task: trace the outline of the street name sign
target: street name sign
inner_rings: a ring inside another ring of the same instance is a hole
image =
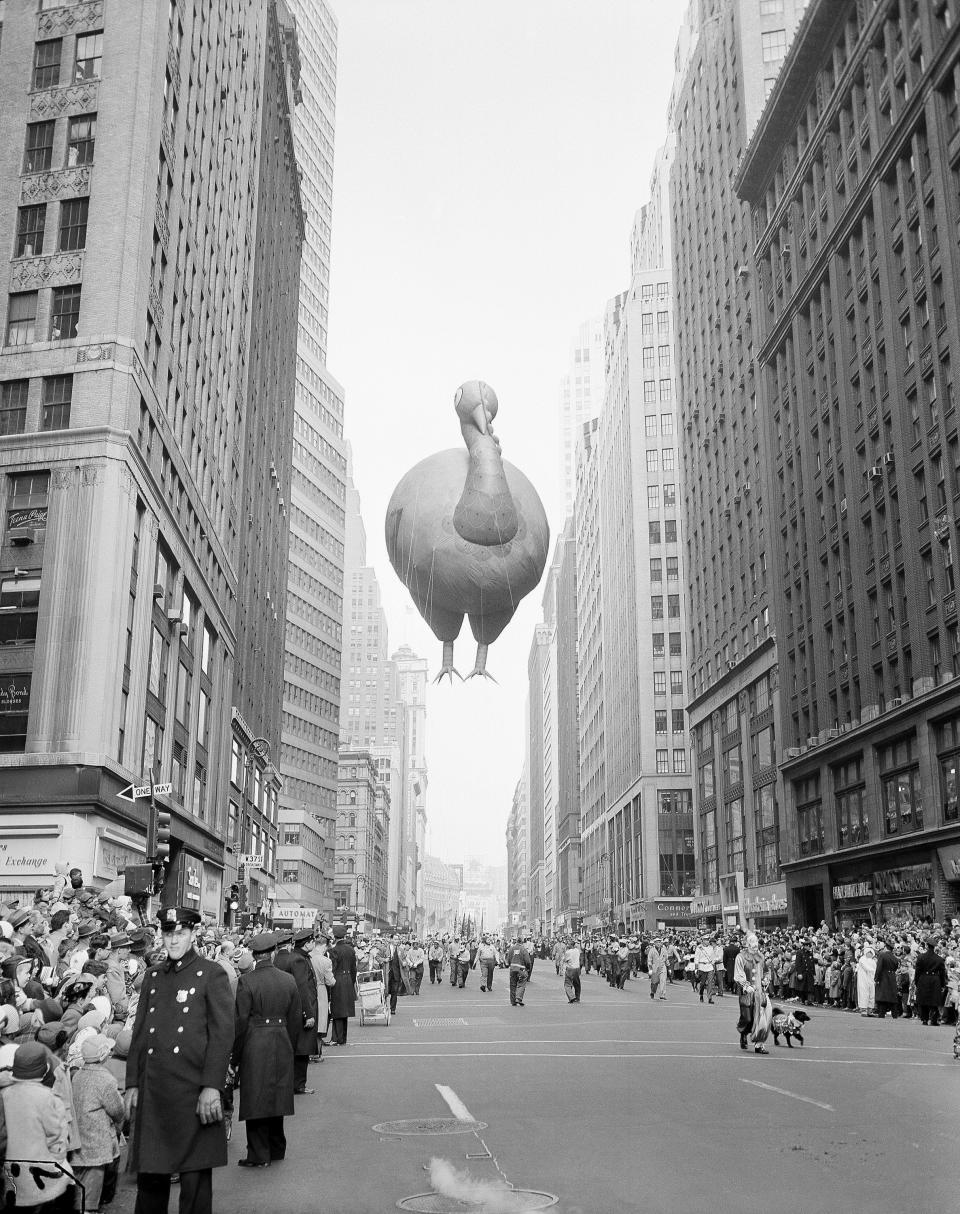
[[[238,865],[241,867],[252,867],[263,868],[263,853],[258,854],[241,854],[238,859]]]

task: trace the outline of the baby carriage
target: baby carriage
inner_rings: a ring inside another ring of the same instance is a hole
[[[384,972],[382,968],[357,971],[356,989],[360,1024],[362,1026],[368,1022],[389,1025],[391,1016],[384,978]]]

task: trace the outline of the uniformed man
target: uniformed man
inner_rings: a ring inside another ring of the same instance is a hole
[[[242,974],[238,982],[236,1002],[236,1032],[233,1051],[233,1064],[238,1073],[240,1096],[239,1118],[246,1122],[247,1155],[237,1163],[242,1167],[265,1167],[284,1158],[286,1146],[283,1117],[294,1113],[294,1048],[302,1027],[302,1009],[296,981],[292,975],[276,968],[274,963],[275,935],[261,932],[248,942],[255,964],[253,969]]]
[[[293,1043],[294,1053],[294,1093],[302,1095],[314,1094],[314,1089],[307,1087],[307,1074],[310,1057],[319,1053],[317,1040],[318,994],[316,975],[310,957],[315,944],[313,927],[296,932],[293,938],[294,947],[290,955],[290,974],[295,980],[300,1002],[302,1017],[297,1036]]]
[[[195,948],[199,913],[189,907],[163,907],[158,918],[167,959],[149,969],[144,976],[127,1060],[125,1097],[127,1116],[135,1118],[129,1168],[139,1174],[135,1214],[166,1214],[172,1174],[180,1175],[179,1214],[212,1214],[212,1168],[227,1164],[227,1147],[221,1097],[234,1038],[234,1009],[227,978],[222,968],[199,956]]]

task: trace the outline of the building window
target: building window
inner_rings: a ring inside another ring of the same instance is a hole
[[[23,173],[34,173],[49,170],[51,166],[55,124],[53,120],[28,124],[26,142]]]
[[[56,430],[69,428],[72,397],[72,375],[58,375],[44,378],[42,393],[41,430]]]
[[[658,471],[658,454],[657,450],[648,450],[646,453],[646,471],[650,474],[656,474]]]
[[[651,596],[651,617],[654,619],[663,619],[663,596],[659,595]]]
[[[19,207],[17,218],[17,231],[14,256],[18,258],[38,256],[42,254],[47,204]]]
[[[677,657],[681,657],[681,634],[678,632],[671,632],[669,635],[669,650],[671,658]]]
[[[664,644],[664,634],[656,632],[652,634],[652,647],[653,657],[662,659],[665,653]]]
[[[666,673],[662,671],[654,671],[654,695],[666,695]]]
[[[656,770],[658,774],[664,774],[669,773],[669,751],[665,749],[658,749],[656,752]]]
[[[755,808],[756,862],[757,866],[756,879],[757,884],[766,884],[778,880],[780,864],[779,859],[779,819],[775,785],[768,784],[754,792]]]
[[[146,776],[152,775],[156,777],[161,768],[163,747],[163,728],[154,718],[148,715],[145,719],[144,740],[141,764],[141,773]]]
[[[671,670],[670,675],[671,695],[683,695],[683,671]]]
[[[752,735],[752,758],[754,774],[773,768],[775,764],[774,729],[772,724]]]
[[[683,733],[685,729],[684,710],[674,708],[672,712],[671,731],[676,734]]]
[[[718,857],[716,835],[716,810],[711,810],[701,814],[701,859],[703,888],[704,892],[715,892],[718,888]]]
[[[769,63],[781,60],[785,57],[787,46],[787,36],[785,28],[780,30],[769,31],[761,33],[761,40],[762,58],[764,63]]]
[[[206,820],[206,798],[207,776],[205,767],[198,762],[195,766],[194,778],[193,801],[192,811],[201,820]]]
[[[85,249],[87,228],[89,200],[87,197],[64,200],[61,204],[58,239],[58,251],[63,252]]]
[[[671,349],[669,344],[662,344],[658,346],[658,366],[662,369],[671,367]],[[660,381],[662,386],[664,381]]]
[[[648,510],[659,510],[659,485],[652,485],[647,487],[647,502]]]
[[[645,404],[656,403],[656,394],[657,388],[655,380],[645,380],[643,387],[643,399]]]
[[[0,752],[9,753],[19,753],[25,751],[31,689],[31,673],[0,675]]]
[[[8,346],[24,346],[36,341],[35,331],[36,323],[38,293],[34,291],[11,294],[9,298],[6,342]]]
[[[62,54],[62,39],[51,39],[35,43],[35,48],[32,89],[37,90],[55,87],[59,84],[60,70]]]
[[[81,288],[79,284],[54,288],[52,296],[50,327],[50,340],[68,340],[77,337],[80,306]]]
[[[957,822],[960,817],[958,810],[958,768],[960,768],[960,718],[955,718],[937,726],[935,732],[940,773],[940,785],[943,822]]]
[[[652,558],[650,561],[650,578],[651,582],[661,582],[663,577],[662,562],[661,558]]]
[[[661,415],[661,434],[664,436],[672,436],[674,432],[674,422],[672,414],[666,413]],[[670,381],[661,381],[668,383]]]
[[[659,545],[661,542],[661,526],[658,520],[648,522],[648,529],[649,543],[652,545]]]
[[[664,507],[668,509],[675,507],[676,501],[676,495],[675,484],[668,483],[663,486]],[[675,533],[676,524],[674,521],[673,526]]]
[[[0,644],[33,643],[36,638],[38,609],[41,583],[39,572],[30,571],[27,575],[4,579],[0,583]]]
[[[668,595],[668,618],[679,618],[680,614],[680,595]]]
[[[662,450],[662,468],[664,472],[674,471],[674,449],[670,448],[666,448]]]
[[[679,558],[676,556],[668,556],[666,559],[667,577],[669,581],[675,581],[679,580]]]
[[[94,160],[97,115],[95,113],[70,117],[68,125],[67,152],[67,167],[74,167],[92,164]]]
[[[172,766],[171,771],[172,795],[182,803],[184,802],[185,782],[185,772],[187,757],[186,749],[181,743],[174,741],[172,748]]]
[[[657,326],[658,334],[666,337],[669,333],[669,311],[657,311]]]
[[[822,815],[822,804],[819,799],[803,805],[798,805],[797,814],[800,856],[805,856],[823,853],[824,847],[824,841]]]
[[[923,794],[917,757],[916,739],[911,735],[897,740],[878,749],[879,764],[881,772],[881,786],[886,836],[919,831],[923,826]]]
[[[686,774],[686,752],[684,748],[674,748],[673,753],[673,770],[675,774]]]
[[[102,44],[103,37],[102,30],[78,36],[76,44],[76,57],[74,78],[76,82],[99,78],[101,74]]]
[[[667,734],[667,722],[668,718],[666,709],[657,709],[655,712],[655,732],[658,734]]]
[[[861,756],[857,756],[835,768],[833,773],[839,849],[869,842],[869,827],[864,800],[863,764]]]
[[[0,435],[24,433],[26,421],[29,381],[25,379],[4,382],[0,387]]]
[[[189,723],[191,674],[188,667],[181,661],[178,666],[175,706],[175,712],[176,718],[180,723],[185,725]]]
[[[669,544],[677,542],[677,521],[674,519],[667,519],[665,522],[665,541]]]

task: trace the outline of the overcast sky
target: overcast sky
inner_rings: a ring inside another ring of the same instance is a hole
[[[414,610],[386,555],[382,523],[389,496],[401,475],[426,455],[462,443],[452,404],[456,388],[468,378],[486,379],[500,397],[496,428],[505,457],[529,475],[544,501],[554,538],[563,521],[557,468],[559,384],[577,328],[629,283],[629,234],[635,213],[646,200],[655,149],[663,142],[675,43],[685,5],[678,0],[332,0],[339,20],[338,83],[328,366],[346,390],[346,422],[368,538],[368,560],[378,571],[393,649],[405,641],[429,660],[431,678],[440,667],[441,644]],[[535,624],[541,619],[542,582],[490,650],[488,668],[497,680],[431,687],[428,698],[428,851],[454,862],[474,854],[489,863],[505,864],[504,830],[522,763],[527,660]],[[462,674],[472,670],[475,646],[466,620],[454,657]]]

